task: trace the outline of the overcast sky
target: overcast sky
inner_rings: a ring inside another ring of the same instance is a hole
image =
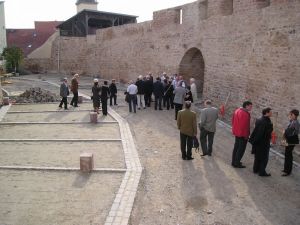
[[[77,0],[5,0],[5,20],[6,28],[34,28],[34,21],[64,21],[76,14],[76,6],[75,4]],[[98,10],[100,11],[113,12],[138,16],[138,22],[144,22],[142,21],[152,20],[152,13],[155,11],[172,7],[196,1],[197,0],[98,0]]]

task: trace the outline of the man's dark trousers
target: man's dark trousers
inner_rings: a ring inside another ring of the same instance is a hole
[[[183,104],[174,103],[175,107],[175,120],[177,120],[178,111],[182,110],[183,106]]]
[[[155,96],[155,110],[157,110],[157,106],[159,106],[159,110],[163,109],[162,108],[162,96]]]
[[[186,135],[182,133],[180,133],[180,140],[181,146],[182,158],[184,159],[188,159],[192,157],[192,143],[193,137]]]
[[[102,111],[103,115],[107,115],[108,111],[107,113],[107,103],[108,99],[106,98],[101,98],[102,106]]]
[[[136,94],[132,95],[129,95],[129,112],[132,112],[132,106],[133,108],[134,113],[136,113],[136,106],[137,98]]]
[[[246,139],[243,137],[235,137],[235,142],[232,157],[232,165],[235,166],[240,166],[241,164],[241,162],[240,162],[244,154],[246,147],[247,143],[247,139]]]
[[[117,96],[118,95],[114,94],[110,96],[110,106],[112,106],[112,99],[114,99],[114,105],[116,105]]]
[[[78,90],[77,92],[73,92],[73,97],[71,101],[70,105],[73,105],[73,103],[76,108],[78,105]]]
[[[211,155],[212,153],[212,149],[214,137],[214,132],[210,132],[206,130],[202,127],[200,130],[200,141],[203,154],[204,155]],[[208,140],[208,144],[207,146],[207,142]]]
[[[290,174],[292,172],[293,162],[293,150],[295,146],[296,145],[290,145],[285,148],[285,155],[284,168],[284,172],[288,174]]]
[[[145,93],[145,97],[144,95],[145,101],[145,105],[148,107],[152,106],[151,105],[151,97],[152,93]]]
[[[265,147],[256,146],[255,149],[255,156],[253,168],[253,172],[255,173],[259,173],[259,175],[265,175],[266,173],[266,171],[265,170],[268,162],[269,156],[269,151],[270,147]]]
[[[62,97],[62,99],[59,105],[59,107],[62,107],[63,102],[64,104],[64,108],[67,109],[67,97]]]

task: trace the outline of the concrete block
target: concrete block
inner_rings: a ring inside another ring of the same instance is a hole
[[[3,105],[9,105],[9,97],[3,97]]]
[[[83,101],[83,96],[79,95],[78,98],[78,103],[82,103]]]
[[[83,153],[81,154],[80,155],[80,170],[83,172],[90,172],[92,171],[94,167],[93,154],[91,153]]]
[[[97,112],[90,112],[90,122],[93,123],[97,123],[97,120],[98,116]]]

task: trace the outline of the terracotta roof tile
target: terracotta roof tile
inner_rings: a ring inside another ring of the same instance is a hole
[[[6,29],[7,39],[7,45],[8,47],[15,46],[20,47],[23,51],[25,57],[33,51],[38,48],[45,43],[48,39],[56,30],[56,26],[60,24],[62,22],[58,21],[36,21],[35,24],[35,29]]]

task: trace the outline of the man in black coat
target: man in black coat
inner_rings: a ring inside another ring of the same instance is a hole
[[[158,77],[157,76],[156,81],[153,85],[153,93],[155,97],[155,110],[157,110],[157,105],[159,105],[159,110],[163,110],[162,107],[162,98],[164,94],[164,88],[160,78]]]
[[[253,131],[250,137],[249,142],[252,144],[253,148],[253,152],[255,155],[254,163],[253,168],[253,172],[259,174],[259,176],[269,176],[272,174],[266,173],[266,168],[268,161],[269,158],[270,144],[271,135],[273,130],[273,125],[270,118],[272,114],[271,108],[266,108],[262,110],[262,117],[258,119],[257,119],[254,130]]]
[[[143,107],[145,110],[145,96],[144,98],[145,92],[145,80],[144,82],[143,77],[144,76],[140,75],[137,80],[135,85],[136,85],[138,90],[137,95],[137,101],[138,109],[141,109]]]
[[[107,103],[108,99],[110,96],[110,91],[108,85],[108,81],[104,81],[104,85],[101,88],[101,95],[100,95],[102,106],[102,111],[103,115],[105,115],[106,116],[108,112],[107,111]]]
[[[112,106],[112,99],[114,99],[114,105],[117,105],[117,88],[115,83],[115,79],[112,79],[112,82],[109,87],[110,95],[110,106]]]
[[[150,76],[148,76],[150,75],[146,76],[146,80],[144,84],[145,94],[145,105],[148,107],[150,107],[151,103],[151,98],[153,90],[153,81],[152,81]]]

